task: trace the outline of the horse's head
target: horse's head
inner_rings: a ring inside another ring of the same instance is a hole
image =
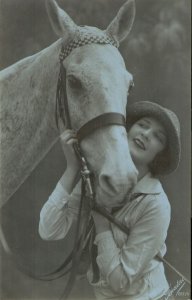
[[[66,85],[70,116],[73,128],[77,130],[90,120],[104,113],[113,112],[119,113],[126,116],[126,108],[128,92],[133,80],[132,76],[126,69],[124,61],[116,47],[111,44],[104,44],[95,42],[75,47],[63,61],[66,72]],[[136,181],[137,177],[137,171],[133,163],[129,152],[126,129],[122,126],[114,125],[110,125],[94,130],[81,141],[81,148],[89,164],[90,168],[94,173],[95,177],[97,201],[101,204],[106,206],[115,205],[122,200],[127,192],[132,188]],[[55,1],[49,0],[47,4],[48,13],[55,32],[62,38],[62,43],[64,47],[71,41],[85,40],[85,37],[97,36],[97,40],[109,38],[117,45],[126,37],[132,26],[135,13],[134,1],[130,0],[123,5],[114,19],[110,24],[105,31],[93,27],[83,26],[77,26],[69,16],[61,9],[57,5]]]

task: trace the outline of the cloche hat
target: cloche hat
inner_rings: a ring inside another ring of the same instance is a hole
[[[159,121],[164,127],[166,131],[167,135],[167,145],[166,149],[163,153],[161,158],[155,165],[155,171],[154,169],[156,175],[161,175],[168,174],[174,171],[178,166],[180,159],[181,148],[180,137],[180,124],[176,114],[172,111],[156,103],[147,101],[141,101],[127,106],[127,129],[129,129],[135,122],[141,118],[146,116],[153,117]]]

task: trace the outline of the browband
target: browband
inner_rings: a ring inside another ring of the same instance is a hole
[[[79,37],[70,41],[67,45],[63,45],[59,56],[60,60],[61,61],[62,61],[70,54],[73,49],[86,45],[91,44],[99,44],[103,45],[105,44],[109,44],[117,48],[119,47],[118,42],[111,37],[103,33],[103,35],[95,35],[86,33]]]
[[[77,137],[79,141],[80,141],[85,137],[91,133],[95,130],[102,127],[110,125],[117,125],[124,126],[125,128],[126,123],[125,118],[122,114],[113,112],[108,112],[110,113],[105,113],[94,118],[89,121],[80,128],[77,133]]]

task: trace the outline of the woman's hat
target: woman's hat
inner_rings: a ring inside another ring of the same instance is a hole
[[[178,166],[180,159],[181,148],[180,137],[180,124],[176,114],[172,111],[156,103],[151,102],[147,101],[141,101],[127,106],[127,128],[129,129],[135,122],[141,118],[148,116],[152,117],[158,120],[164,127],[166,131],[167,135],[167,146],[166,150],[160,160],[155,165],[156,167],[155,174],[158,175],[168,174],[174,171]]]

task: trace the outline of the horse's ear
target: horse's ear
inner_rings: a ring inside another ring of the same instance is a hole
[[[77,26],[74,22],[65,11],[60,8],[57,4],[55,0],[46,0],[46,6],[48,15],[51,22],[51,24],[56,34],[61,37],[65,37],[67,38],[69,34],[70,34],[76,30]]]
[[[134,21],[135,15],[135,1],[133,0],[128,0],[120,9],[118,13],[111,23],[109,25],[106,30],[107,34],[114,37],[118,42],[120,42],[126,38],[130,31],[132,27]]]

